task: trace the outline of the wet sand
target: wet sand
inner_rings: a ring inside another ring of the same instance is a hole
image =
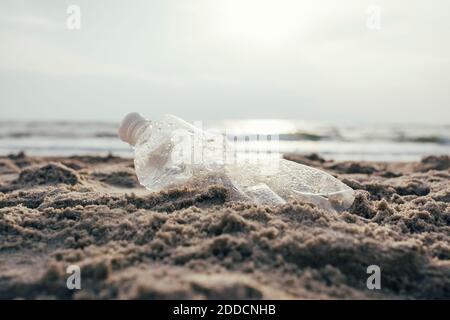
[[[195,184],[152,194],[138,185],[131,160],[117,157],[91,157],[37,158],[18,154],[0,158],[0,298],[113,299],[261,299],[321,299],[450,298],[450,161],[448,157],[428,157],[417,163],[328,162],[315,155],[307,156],[286,155],[287,159],[327,170],[357,191],[356,199],[351,208],[343,212],[327,212],[306,203],[294,202],[276,207],[259,206],[237,201],[228,187],[220,184]],[[66,286],[68,265],[78,265],[81,270],[81,290],[69,290]],[[368,265],[378,265],[381,270],[381,290],[367,290]]]

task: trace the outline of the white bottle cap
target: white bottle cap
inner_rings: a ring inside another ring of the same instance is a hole
[[[118,135],[121,140],[133,146],[136,144],[138,137],[138,133],[148,121],[143,116],[136,112],[133,112],[126,115],[123,119],[119,127],[118,131]]]

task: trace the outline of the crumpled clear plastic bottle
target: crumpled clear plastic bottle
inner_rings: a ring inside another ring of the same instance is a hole
[[[317,205],[326,209],[346,209],[352,205],[354,198],[354,191],[349,187],[329,174],[321,170],[283,159],[264,158],[255,163],[239,161],[236,150],[227,141],[225,136],[204,131],[172,115],[167,115],[157,121],[151,121],[147,120],[137,113],[130,113],[123,120],[119,128],[119,138],[134,147],[135,153],[135,168],[138,179],[143,186],[152,191],[157,191],[184,183],[194,178],[214,174],[220,175],[222,183],[229,183],[234,190],[244,198],[258,203],[271,205],[282,204],[289,200],[300,199]],[[277,161],[274,172],[266,172],[268,167],[273,167],[273,161]]]

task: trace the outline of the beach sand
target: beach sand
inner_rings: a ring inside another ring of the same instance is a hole
[[[294,202],[276,207],[261,206],[235,201],[227,186],[194,184],[158,193],[151,193],[140,186],[136,180],[132,160],[112,156],[48,158],[18,154],[0,157],[0,298],[115,299],[183,299],[187,298],[250,299],[312,299],[450,298],[450,161],[448,157],[428,157],[417,163],[328,162],[315,155],[308,156],[286,155],[288,159],[326,170],[356,190],[356,199],[351,208],[344,212],[327,212],[305,203]],[[81,290],[68,290],[66,268],[77,264],[81,270]],[[381,290],[369,290],[366,285],[369,265],[379,265],[381,272]]]

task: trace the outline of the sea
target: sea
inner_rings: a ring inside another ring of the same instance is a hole
[[[239,150],[262,152],[269,150],[278,154],[295,153],[307,155],[315,153],[326,159],[364,161],[417,161],[428,155],[450,155],[450,124],[413,124],[409,123],[395,124],[363,124],[359,123],[343,124],[290,120],[264,119],[248,120],[200,121],[192,122],[205,130],[221,133],[236,145]],[[22,151],[29,155],[54,156],[89,155],[103,155],[110,154],[126,157],[133,157],[133,148],[118,139],[117,134],[118,123],[93,121],[89,122],[71,121],[0,121],[0,155],[16,154]]]

